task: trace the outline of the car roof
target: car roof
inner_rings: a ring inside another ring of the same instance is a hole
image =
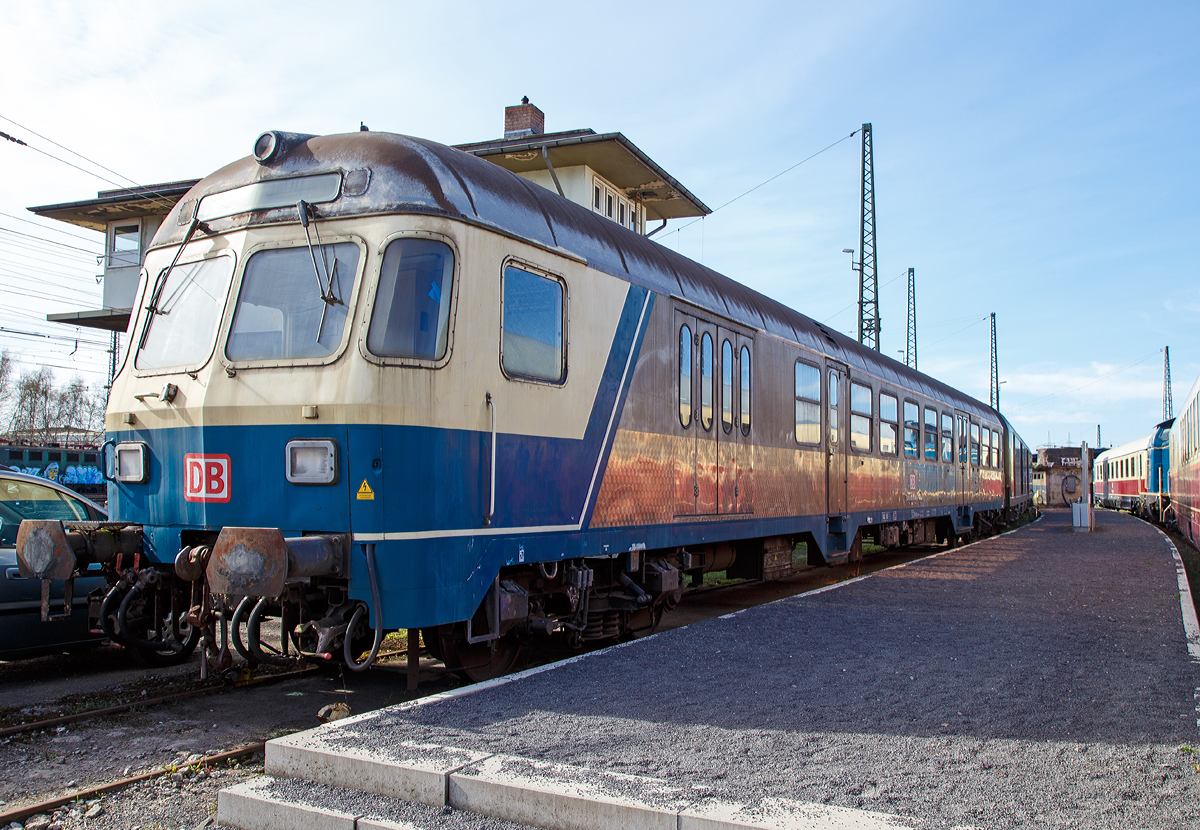
[[[106,509],[76,492],[54,481],[38,476],[7,470],[0,470],[0,481],[11,480],[33,483],[45,486],[70,496],[86,504],[107,517],[108,513]]]

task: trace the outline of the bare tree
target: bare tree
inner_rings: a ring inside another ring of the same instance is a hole
[[[39,370],[22,372],[11,396],[11,414],[9,432],[13,437],[40,443],[49,440],[53,431],[57,405],[57,396],[54,389],[53,374],[47,366]]]
[[[12,354],[7,348],[0,350],[0,411],[4,410],[9,402],[12,391],[13,372],[15,364]]]

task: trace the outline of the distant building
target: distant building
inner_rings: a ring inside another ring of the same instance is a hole
[[[1065,507],[1082,499],[1090,504],[1091,493],[1083,493],[1083,473],[1082,452],[1080,447],[1040,448],[1036,454],[1032,485],[1036,502],[1052,507]],[[1089,447],[1087,460],[1088,480],[1092,481],[1091,470],[1097,450]]]

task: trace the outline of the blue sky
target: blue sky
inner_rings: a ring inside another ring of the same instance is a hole
[[[741,3],[592,3],[535,10],[490,3],[339,3],[293,3],[283,15],[271,4],[25,3],[5,2],[6,69],[0,83],[0,130],[88,167],[29,133],[33,130],[141,183],[199,177],[247,153],[257,133],[269,128],[331,134],[368,126],[453,143],[498,137],[504,108],[526,95],[546,113],[546,130],[621,131],[713,208],[723,204],[870,121],[874,127],[882,347],[895,357],[905,344],[906,268],[917,269],[919,368],[986,401],[989,393],[989,313],[997,313],[1003,409],[1031,444],[1094,442],[1098,422],[1107,446],[1145,434],[1161,415],[1162,346],[1170,346],[1177,401],[1200,373],[1200,287],[1195,264],[1198,176],[1193,147],[1200,113],[1200,3]],[[858,245],[859,142],[856,136],[682,231],[674,222],[657,240],[843,331],[854,331],[857,279],[841,249]],[[46,312],[98,306],[98,234],[77,240],[15,220],[31,205],[87,198],[111,185],[24,148],[0,141],[0,226],[85,248],[40,245],[0,231],[0,328],[68,335],[73,331],[38,321]],[[0,343],[21,351],[26,368],[42,361],[100,384],[106,356],[96,334],[83,333],[81,344],[0,333]]]

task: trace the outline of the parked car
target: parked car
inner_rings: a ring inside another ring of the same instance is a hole
[[[104,635],[90,632],[88,624],[88,593],[107,584],[102,576],[75,579],[73,594],[73,613],[69,619],[47,622],[41,620],[41,580],[22,578],[17,568],[15,543],[20,522],[24,519],[60,519],[66,521],[103,521],[108,517],[104,509],[61,485],[43,478],[11,471],[0,471],[0,563],[4,576],[0,584],[0,660],[11,660],[95,646],[104,640]],[[56,579],[52,584],[51,613],[62,613],[64,583]]]

